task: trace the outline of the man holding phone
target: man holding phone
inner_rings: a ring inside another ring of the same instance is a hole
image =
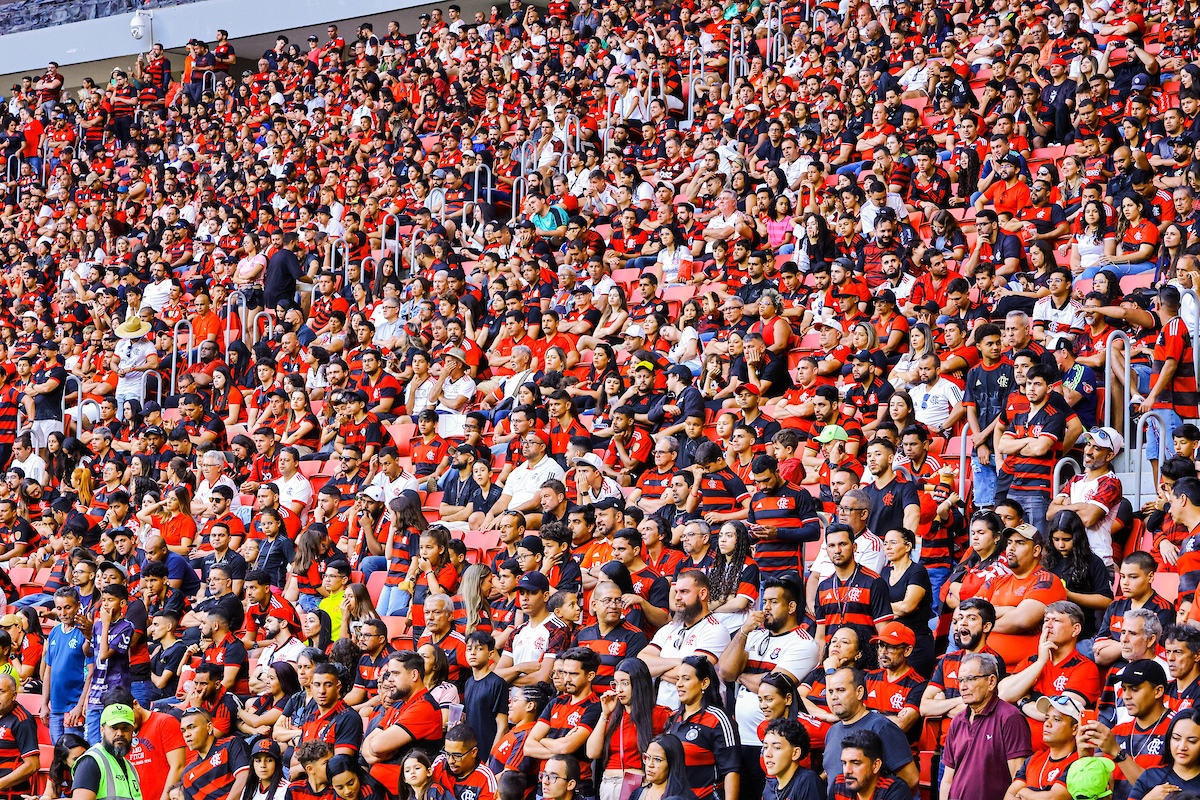
[[[1132,786],[1146,769],[1161,765],[1163,747],[1173,714],[1164,702],[1168,681],[1166,672],[1158,662],[1152,659],[1141,659],[1128,664],[1116,676],[1120,689],[1120,698],[1129,717],[1110,728],[1094,718],[1089,721],[1081,720],[1081,742],[1093,747],[1114,761],[1127,782]]]

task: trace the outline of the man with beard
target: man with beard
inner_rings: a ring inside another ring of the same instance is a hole
[[[761,793],[761,773],[755,768],[757,751],[768,743],[759,737],[758,730],[765,717],[758,703],[758,690],[764,676],[769,673],[784,674],[797,683],[815,667],[820,657],[818,645],[801,625],[804,606],[803,584],[796,573],[784,573],[764,581],[762,610],[752,611],[718,660],[718,673],[722,680],[737,683],[735,714],[739,730],[743,761],[742,790],[747,797],[759,797]]]
[[[868,706],[890,718],[906,733],[912,732],[921,718],[919,712],[919,702],[925,687],[925,681],[909,664],[908,659],[912,655],[916,640],[914,632],[900,622],[893,621],[886,624],[880,632],[872,641],[878,648],[879,669],[867,671],[868,694],[866,702]]]
[[[489,767],[481,762],[477,738],[470,726],[460,722],[447,731],[441,757],[434,764],[432,775],[433,784],[443,789],[456,800],[495,800],[497,789],[495,776]],[[596,699],[597,715],[600,703]]]
[[[391,703],[374,721],[362,743],[361,754],[370,766],[370,773],[394,794],[398,794],[402,781],[402,762],[412,750],[419,748],[428,752],[438,752],[443,746],[443,724],[440,706],[424,686],[424,659],[412,650],[392,654],[380,679],[381,702],[390,699]]]
[[[900,778],[887,776],[884,771],[885,750],[881,736],[869,730],[854,731],[846,737],[839,755],[841,772],[832,783],[831,799],[836,800],[905,800],[910,796],[910,790]]]
[[[902,780],[911,790],[918,785],[919,771],[913,760],[910,747],[903,732],[888,718],[868,708],[864,703],[866,692],[866,677],[860,670],[840,667],[827,677],[826,696],[829,709],[840,720],[830,728],[826,736],[823,760],[828,785],[831,790],[842,779],[843,769],[841,758],[843,751],[862,741],[861,732],[874,733],[877,740],[882,742],[881,748],[867,755],[873,755],[874,768],[870,773],[877,776],[881,767]],[[863,779],[863,775],[853,774],[847,779],[860,783]]]
[[[336,755],[357,755],[359,744],[362,740],[362,718],[344,702],[340,676],[335,665],[326,663],[316,666],[311,679],[310,690],[316,705],[317,714],[301,726],[303,741],[323,741],[331,747]]]
[[[94,745],[77,760],[74,770],[72,786],[72,800],[96,800],[100,797],[118,800],[132,800],[143,797],[138,774],[127,759],[131,751],[136,722],[134,711],[129,705],[113,704],[104,708],[101,714],[101,741]],[[33,745],[36,750],[36,737]],[[34,764],[38,761],[35,755]]]
[[[594,795],[592,761],[587,756],[586,748],[588,737],[600,722],[601,706],[599,698],[593,690],[593,682],[600,665],[600,658],[591,648],[581,646],[568,649],[559,659],[559,669],[564,691],[551,701],[527,737],[525,744],[526,756],[547,760],[559,755],[571,755],[581,760],[581,795],[589,797]]]
[[[877,437],[868,444],[866,455],[866,466],[872,477],[862,488],[869,498],[869,511],[866,527],[878,536],[895,529],[917,531],[920,519],[920,506],[916,484],[899,478],[893,469],[896,447],[889,439]]]
[[[958,674],[962,658],[971,653],[989,653],[1000,657],[987,644],[988,635],[995,623],[995,608],[983,598],[974,597],[963,601],[954,613],[952,625],[952,635],[958,648],[940,658],[922,697],[919,710],[922,717],[929,719],[940,718],[951,719],[967,708],[961,698]],[[1000,660],[1001,680],[1004,676],[1003,664]]]
[[[648,644],[645,633],[623,618],[622,590],[615,584],[607,580],[597,586],[592,595],[597,623],[579,630],[574,639],[575,645],[590,648],[599,654],[600,662],[592,685],[601,691],[609,690],[617,664],[625,659],[636,657]]]
[[[814,614],[817,624],[816,641],[823,646],[831,635],[844,625],[859,624],[878,629],[893,618],[887,583],[875,572],[861,565],[856,554],[856,539],[860,538],[849,525],[839,523],[827,527],[824,549],[833,567],[833,571],[818,584]],[[842,504],[852,505],[851,512],[859,517],[867,512],[861,490],[853,490],[843,497]]]
[[[208,712],[200,709],[189,709],[181,718],[181,732],[189,752],[196,756],[185,766],[182,777],[183,792],[186,800],[215,800],[228,797],[236,798],[241,796],[250,772],[250,759],[248,749],[243,739],[237,736],[229,736],[219,740]]]
[[[132,736],[128,759],[137,773],[144,800],[166,800],[167,788],[178,782],[185,766],[186,750],[179,721],[169,714],[152,711],[142,707],[128,690],[120,688],[107,692],[104,698],[106,709],[115,706],[126,706],[132,709],[136,735]]]
[[[710,613],[709,600],[711,587],[707,576],[700,569],[688,569],[679,574],[673,588],[676,613],[672,622],[660,629],[646,648],[637,656],[648,665],[652,678],[660,678],[657,703],[675,710],[679,708],[679,697],[674,685],[676,669],[688,655],[703,655],[715,664],[730,643],[730,637],[723,625]]]
[[[1049,506],[1047,514],[1052,517],[1060,511],[1068,510],[1076,513],[1086,528],[1092,552],[1101,558],[1109,569],[1113,567],[1113,554],[1112,531],[1123,496],[1123,485],[1110,464],[1124,446],[1123,437],[1112,427],[1096,427],[1084,434],[1084,451],[1083,464],[1086,474],[1073,476],[1059,491]]]

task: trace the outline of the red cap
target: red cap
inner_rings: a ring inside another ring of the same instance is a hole
[[[747,383],[739,386],[736,391],[739,392],[745,391],[757,396],[761,396],[760,388],[754,384]]]
[[[891,645],[902,645],[915,646],[915,635],[911,629],[901,623],[893,621],[888,623],[879,634],[878,636],[872,638],[871,643],[883,643]]]

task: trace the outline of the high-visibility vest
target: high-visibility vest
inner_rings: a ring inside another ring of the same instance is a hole
[[[143,800],[137,773],[131,764],[124,758],[119,759],[112,755],[101,742],[89,748],[80,759],[90,756],[97,762],[101,772],[101,782],[97,792],[97,800]],[[78,769],[79,761],[77,761],[73,772]]]

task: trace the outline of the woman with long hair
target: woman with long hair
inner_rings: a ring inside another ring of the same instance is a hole
[[[290,568],[290,573],[284,595],[290,602],[299,605],[300,609],[306,612],[316,611],[323,596],[322,591],[321,559],[324,554],[321,547],[324,534],[312,527],[303,531],[295,541],[295,555]]]
[[[460,697],[457,687],[449,679],[450,669],[448,659],[443,649],[430,643],[425,643],[416,651],[423,658],[425,666],[424,685],[441,709],[444,728],[448,724],[451,705],[460,703]]]
[[[711,613],[724,624],[731,636],[736,634],[745,621],[750,609],[758,599],[759,569],[751,554],[753,545],[747,525],[741,521],[730,521],[724,523],[719,530],[717,541],[717,551],[708,573],[710,584],[710,603]]]
[[[1200,795],[1200,708],[1193,707],[1176,712],[1167,731],[1160,766],[1146,769],[1134,783],[1129,795],[1132,800],[1162,800],[1179,791]],[[1171,713],[1164,708],[1163,717]]]
[[[332,621],[328,614],[319,608],[302,613],[301,626],[302,641],[305,646],[318,648],[323,652],[327,652],[333,640],[332,635]]]
[[[238,730],[247,737],[260,736],[269,736],[275,723],[281,715],[288,699],[300,690],[299,680],[292,664],[277,660],[272,663],[267,671],[266,680],[268,691],[251,700],[246,707],[238,711]]]
[[[412,597],[409,615],[412,620],[414,641],[420,638],[425,626],[424,604],[427,597],[438,594],[452,595],[457,591],[458,574],[454,564],[449,559],[450,532],[444,525],[433,524],[420,533],[416,555],[411,561],[406,580],[412,587]]]
[[[63,733],[54,745],[52,760],[49,766],[45,789],[40,796],[40,800],[58,800],[72,797],[73,771],[76,762],[89,748],[88,741],[75,733]]]
[[[251,748],[251,770],[254,776],[246,781],[240,800],[282,800],[288,795],[289,782],[284,779],[284,768],[281,747],[269,738],[260,738]]]
[[[246,404],[242,391],[236,384],[228,367],[220,366],[215,369],[212,376],[212,397],[211,410],[214,415],[222,418],[226,426],[239,424],[246,419]]]
[[[936,340],[930,327],[924,323],[917,323],[910,328],[909,335],[909,346],[908,351],[902,354],[897,364],[893,367],[888,379],[896,390],[904,390],[919,383],[919,376],[917,370],[920,359],[925,355],[936,352]]]
[[[312,408],[308,392],[302,389],[289,392],[289,408],[286,427],[280,442],[282,447],[293,447],[302,455],[311,455],[320,445],[322,427]]]
[[[1113,600],[1112,580],[1104,560],[1092,550],[1087,530],[1078,513],[1071,510],[1058,511],[1051,521],[1048,535],[1049,547],[1044,549],[1043,567],[1061,579],[1067,591],[1067,599],[1077,604],[1085,613],[1079,641],[1081,652],[1091,658],[1091,641],[1097,633],[1096,614],[1107,609]]]
[[[877,632],[871,627],[859,624],[842,625],[830,636],[825,659],[798,682],[797,691],[802,703],[801,711],[829,725],[835,724],[839,720],[829,709],[826,697],[826,678],[830,671],[850,666],[863,672],[877,668],[877,648],[870,642]]]
[[[565,388],[574,400],[576,407],[582,411],[595,409],[598,405],[599,398],[603,390],[603,380],[608,374],[616,369],[616,355],[612,347],[604,342],[596,346],[592,353],[591,363],[587,366],[585,375],[576,383]]]
[[[649,269],[658,277],[660,285],[671,285],[687,283],[693,271],[693,259],[691,251],[682,233],[677,227],[670,225],[661,225],[655,233],[661,247],[657,254],[653,265]]]
[[[621,787],[629,774],[644,774],[643,756],[654,736],[664,730],[670,710],[656,704],[656,694],[651,676],[645,663],[635,658],[627,658],[617,664],[610,689],[601,696],[601,718],[587,740],[587,756],[598,760],[603,767],[599,797],[603,800],[619,798]]]
[[[342,754],[334,756],[327,764],[326,771],[330,786],[338,800],[390,800],[391,796],[383,786],[366,772],[355,756]]]
[[[964,559],[953,568],[944,586],[946,606],[952,609],[957,608],[960,602],[976,595],[987,579],[1002,576],[1009,573],[1005,553],[1007,538],[1004,534],[1006,527],[998,514],[992,511],[979,511],[972,515],[969,524],[969,535],[970,549]]]
[[[1116,248],[1116,234],[1109,228],[1105,208],[1100,202],[1093,200],[1083,204],[1080,211],[1079,231],[1072,236],[1070,242],[1070,267],[1073,275],[1080,276],[1086,271],[1100,266],[1103,258],[1115,256]]]
[[[352,583],[345,588],[345,594],[341,603],[342,616],[340,626],[340,638],[350,637],[354,629],[355,624],[370,619],[379,619],[380,617],[365,585],[361,583]]]
[[[794,256],[801,273],[810,273],[818,264],[830,264],[838,255],[836,238],[824,216],[811,212],[804,215],[802,226],[796,225],[796,242]]]
[[[1148,216],[1145,202],[1127,194],[1120,200],[1116,233],[1118,243],[1115,255],[1102,257],[1099,266],[1084,271],[1079,277],[1090,278],[1102,267],[1109,268],[1120,277],[1150,271],[1157,265],[1154,258],[1160,239],[1158,228]]]
[[[1176,276],[1176,270],[1179,259],[1184,254],[1188,241],[1188,233],[1182,226],[1172,221],[1161,232],[1161,241],[1157,255],[1154,285],[1158,285],[1160,280],[1174,280]]]
[[[186,486],[178,486],[164,491],[163,499],[142,507],[136,514],[138,521],[158,531],[171,551],[185,556],[189,553],[197,535],[197,525],[190,512],[192,494]]]
[[[916,424],[915,407],[910,394],[904,388],[893,392],[885,407],[885,412],[881,417],[881,421],[890,422],[895,425],[898,431],[902,431],[910,425]]]
[[[596,324],[593,336],[581,336],[578,343],[579,350],[594,348],[598,343],[606,342],[615,346],[623,343],[623,335],[629,315],[628,302],[625,291],[621,286],[615,285],[608,291],[608,303]]]
[[[422,511],[419,496],[416,491],[403,491],[396,499],[396,506],[384,544],[384,556],[387,561],[387,576],[376,607],[382,616],[400,615],[411,606],[412,590],[404,587],[417,563],[411,556],[414,544],[429,527]]]
[[[940,252],[947,258],[962,261],[967,253],[967,241],[958,221],[950,212],[943,209],[936,212],[931,216],[929,223],[932,235],[928,248],[936,252]],[[914,261],[920,263],[926,249],[920,249],[919,254],[914,252]]]
[[[485,564],[472,564],[466,568],[462,576],[459,589],[459,594],[454,597],[454,620],[456,628],[464,637],[476,631],[492,633],[494,629],[492,617],[492,607],[489,599],[493,591],[494,577],[490,568]]]
[[[970,205],[972,196],[977,193],[981,167],[981,162],[977,151],[972,147],[962,147],[957,156],[957,186],[954,196],[949,200],[951,207],[964,207]]]
[[[642,759],[644,764],[645,780],[630,796],[629,800],[667,800],[671,798],[680,798],[680,800],[697,800],[689,779],[684,747],[679,737],[670,733],[664,733],[654,738],[646,748]]]
[[[902,528],[889,531],[884,536],[884,551],[888,562],[881,571],[881,577],[887,582],[891,608],[896,620],[913,632],[916,642],[907,662],[926,679],[932,674],[936,659],[934,641],[929,623],[933,615],[932,600],[932,589],[928,572],[924,565],[911,559],[911,555],[916,545],[916,535],[911,531]]]
[[[703,655],[686,656],[676,669],[675,688],[681,705],[667,720],[667,730],[693,746],[684,753],[690,787],[699,794],[706,795],[722,791],[725,797],[737,796],[739,786],[740,749],[731,722],[724,711],[718,676],[712,662]]]

